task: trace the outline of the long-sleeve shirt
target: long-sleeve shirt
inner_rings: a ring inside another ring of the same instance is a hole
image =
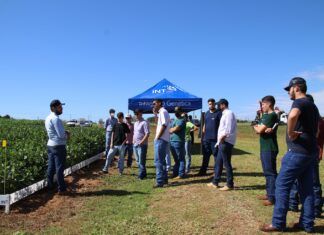
[[[105,126],[106,132],[112,132],[113,129],[116,124],[117,124],[118,120],[114,117],[111,117],[107,119],[105,123]]]
[[[237,122],[234,114],[231,110],[227,109],[226,109],[222,112],[222,116],[221,118],[219,127],[218,132],[218,144],[219,144],[221,139],[225,136],[225,142],[235,145],[236,140],[237,128]]]
[[[67,137],[65,132],[63,123],[61,119],[58,118],[60,117],[53,112],[51,112],[51,114],[46,118],[45,122],[45,126],[48,136],[49,139],[46,145],[51,146],[66,145],[66,143]]]

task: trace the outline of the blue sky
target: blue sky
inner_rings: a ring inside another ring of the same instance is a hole
[[[49,102],[56,97],[66,102],[63,119],[86,117],[96,121],[107,116],[108,109],[112,107],[119,111],[127,112],[127,99],[142,92],[162,79],[166,78],[189,92],[203,98],[205,110],[208,97],[217,99],[224,97],[229,100],[231,108],[240,119],[253,118],[257,107],[257,101],[264,96],[270,94],[275,95],[279,107],[288,111],[290,102],[283,88],[293,76],[301,75],[305,77],[309,85],[309,92],[314,95],[316,104],[324,115],[324,1],[320,0],[247,0],[243,1],[235,0],[193,1],[187,0],[141,1],[143,0],[115,1],[33,1],[0,0],[0,115],[9,114],[16,118],[43,119],[49,113]]]

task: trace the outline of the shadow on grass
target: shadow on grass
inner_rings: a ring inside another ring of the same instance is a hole
[[[265,190],[265,185],[249,185],[247,186],[241,186],[235,187],[236,192],[237,191],[241,191],[254,190]]]
[[[185,180],[181,181],[171,182],[168,184],[168,187],[173,187],[186,185],[199,184],[206,184],[211,182],[213,178],[213,177],[204,178],[200,178],[198,179],[194,177],[190,178],[194,180]]]
[[[149,194],[147,193],[138,191],[134,191],[118,190],[106,189],[108,190],[92,191],[81,193],[77,193],[73,195],[78,196],[85,197],[100,196],[127,196],[137,194]]]
[[[249,152],[247,152],[243,150],[235,148],[233,148],[232,153],[233,157],[235,155],[243,155],[252,154]]]
[[[264,174],[260,172],[234,172],[234,176],[239,177],[237,176],[252,177],[264,177]]]
[[[314,229],[314,233],[323,234],[324,234],[324,225],[322,225],[316,226],[315,224]],[[286,228],[285,232],[294,233],[300,232],[303,231],[299,229],[295,229],[290,227],[289,227],[287,228]]]

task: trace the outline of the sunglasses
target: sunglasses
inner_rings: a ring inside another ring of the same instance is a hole
[[[153,105],[157,105],[158,104],[154,102]]]

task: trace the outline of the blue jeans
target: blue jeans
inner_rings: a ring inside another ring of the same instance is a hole
[[[185,175],[185,144],[184,142],[172,141],[171,144],[171,151],[175,163],[173,169],[173,177],[178,177],[176,176],[184,177]]]
[[[134,151],[136,159],[137,164],[139,169],[139,173],[138,178],[142,179],[146,177],[147,176],[146,167],[146,162],[147,150],[148,146],[146,145],[136,145],[138,146],[134,146]]]
[[[298,182],[296,179],[290,191],[289,196],[289,208],[293,210],[298,210],[299,201],[298,186]]]
[[[156,181],[157,185],[162,186],[166,183],[168,179],[166,167],[166,153],[167,147],[169,143],[166,141],[162,139],[159,139],[154,141],[154,160],[156,168]]]
[[[209,163],[210,159],[210,155],[213,154],[215,160],[217,158],[218,148],[216,147],[215,146],[217,142],[216,140],[204,140],[202,144],[202,150],[203,156],[202,165],[200,169],[200,173],[206,174]]]
[[[114,146],[109,150],[103,170],[104,171],[108,171],[108,169],[115,155],[116,156],[118,152],[119,153],[119,157],[118,164],[119,173],[122,173],[124,169],[124,159],[126,146],[124,145],[120,145],[118,146]]]
[[[220,144],[219,143],[217,157],[215,165],[215,172],[213,182],[216,185],[218,185],[220,181],[222,173],[223,167],[223,163],[226,169],[227,186],[231,188],[235,187],[234,186],[233,177],[233,171],[231,163],[232,152],[233,146],[232,144],[225,142]]]
[[[166,163],[166,168],[168,172],[171,168],[171,154],[170,147],[171,149],[170,144],[168,141],[167,145],[166,154],[166,159],[165,157]]]
[[[277,156],[278,152],[276,151],[261,151],[261,160],[263,172],[266,179],[266,189],[268,200],[274,203],[275,203],[275,184],[277,176],[276,161]]]
[[[186,152],[185,159],[186,166],[185,169],[186,173],[189,173],[190,172],[191,162],[191,152],[192,142],[193,141],[189,140],[185,142],[185,154]]]
[[[313,228],[315,216],[314,215],[314,203],[313,180],[314,155],[309,156],[309,155],[297,153],[290,151],[288,151],[283,158],[281,168],[278,176],[276,182],[276,189],[275,194],[276,202],[274,208],[272,222],[273,226],[279,229],[284,229],[286,226],[286,217],[289,205],[289,194],[292,187],[297,178],[298,184],[298,189],[303,207],[302,208],[299,223],[305,230],[310,230]]]
[[[47,146],[48,158],[47,180],[48,184],[48,188],[50,188],[50,189],[54,187],[54,183],[53,181],[54,175],[56,172],[58,187],[58,191],[62,191],[60,192],[66,191],[66,185],[64,179],[64,173],[66,158],[67,154],[65,145],[61,145],[57,146]]]
[[[133,158],[133,144],[126,144],[125,155],[126,157],[126,155],[128,156],[127,161],[127,167],[131,167],[132,166]]]
[[[110,131],[108,132],[106,132],[106,158],[107,158],[110,148],[111,144],[111,140],[112,132]]]
[[[319,165],[318,154],[314,157],[316,158],[314,166],[313,180],[314,200],[315,212],[315,216],[321,216],[322,212],[323,203],[322,194],[322,190],[320,180],[319,169]],[[289,201],[289,208],[294,209],[298,209],[299,200],[298,187],[298,183],[296,180],[290,192]]]

